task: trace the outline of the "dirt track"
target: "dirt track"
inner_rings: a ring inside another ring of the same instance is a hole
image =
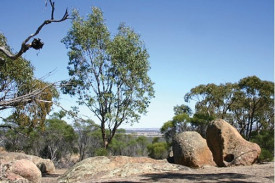
[[[256,164],[252,166],[226,167],[228,168],[207,167],[202,169],[193,169],[181,171],[161,173],[155,174],[147,174],[137,175],[129,177],[123,178],[117,178],[102,180],[87,180],[86,183],[91,182],[118,182],[127,183],[150,182],[164,182],[177,183],[182,182],[191,183],[195,182],[196,183],[200,182],[201,183],[211,182],[211,183],[215,182],[224,183],[254,183],[258,182],[265,183],[274,183],[274,162],[269,163],[261,164]],[[56,174],[47,176],[42,178],[42,183],[52,183],[57,182],[58,176],[62,175],[66,170],[62,169],[56,171]]]

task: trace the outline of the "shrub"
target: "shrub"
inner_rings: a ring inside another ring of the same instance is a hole
[[[104,148],[98,148],[100,149],[96,149],[95,154],[95,156],[107,156],[108,155],[108,151]]]
[[[147,146],[148,154],[149,152],[148,156],[155,159],[163,159],[167,158],[168,154],[168,147],[169,147],[167,143],[165,142],[158,142],[158,139],[154,139],[152,143]]]
[[[272,161],[274,158],[274,130],[272,129],[270,130],[263,130],[259,133],[253,133],[251,139],[251,141],[257,143],[261,148],[261,153],[259,159],[260,162],[267,161]]]

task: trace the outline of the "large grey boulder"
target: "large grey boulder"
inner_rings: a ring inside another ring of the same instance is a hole
[[[221,167],[233,166],[244,165],[250,165],[254,163],[258,158],[261,152],[261,148],[255,143],[250,142],[244,139],[237,130],[236,128],[235,128],[225,121],[221,119],[219,119],[211,122],[208,127],[206,137],[208,145],[213,154],[213,158],[217,165]]]
[[[194,131],[188,131],[176,135],[173,141],[173,149],[174,163],[184,165],[190,167],[197,168],[202,167],[207,165],[214,166],[215,166],[215,162],[213,161],[213,157],[211,152],[208,147],[205,139],[198,133]]]
[[[102,181],[105,179],[127,177],[134,175],[145,174],[165,172],[181,170],[185,169],[188,170],[188,168],[183,166],[168,163],[166,160],[155,160],[150,158],[142,157],[135,157],[117,156],[107,157],[100,156],[88,158],[78,163],[71,168],[61,176],[58,180],[59,183],[65,183],[90,182],[97,182],[98,180]]]

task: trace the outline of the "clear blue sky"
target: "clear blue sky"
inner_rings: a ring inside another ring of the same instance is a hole
[[[151,65],[150,76],[155,83],[156,94],[148,110],[148,114],[142,117],[140,123],[134,125],[135,128],[144,127],[161,127],[163,123],[173,118],[173,107],[184,103],[184,95],[192,88],[200,84],[215,83],[236,82],[242,78],[248,76],[255,75],[264,80],[274,81],[274,0],[115,0],[56,0],[56,18],[62,16],[66,8],[70,11],[74,8],[78,9],[81,15],[85,16],[91,12],[91,6],[97,6],[101,8],[110,31],[114,35],[120,22],[124,22],[140,34],[150,55],[149,61]],[[22,41],[29,35],[35,31],[42,21],[50,16],[50,7],[45,8],[45,0],[1,0],[0,15],[0,31],[5,34],[11,47],[17,52]],[[66,34],[71,24],[70,20],[65,22],[49,25],[44,28],[39,36],[45,44],[41,51],[32,50],[23,55],[36,67],[35,73],[36,77],[41,77],[56,68],[55,72],[46,80],[57,81],[69,78],[66,67],[68,62],[67,51],[60,41]],[[68,96],[62,96],[60,101],[67,109],[73,102]],[[83,114],[90,114],[83,109]]]

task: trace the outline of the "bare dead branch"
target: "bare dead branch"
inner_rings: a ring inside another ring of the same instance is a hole
[[[21,45],[21,48],[17,54],[13,54],[7,49],[3,46],[0,46],[0,53],[1,51],[4,55],[13,60],[17,59],[19,57],[28,50],[29,50],[29,48],[33,47],[33,41],[32,43],[28,43],[30,39],[34,37],[39,34],[39,33],[44,26],[49,24],[52,23],[61,22],[66,20],[70,17],[69,16],[67,8],[62,18],[60,19],[54,19],[55,3],[50,0],[51,10],[51,19],[46,20],[38,27],[36,31],[25,39]],[[0,61],[4,61],[6,60],[2,57],[0,57]]]
[[[52,84],[50,84],[40,89],[37,89],[27,94],[17,97],[13,98],[9,100],[0,101],[0,107],[5,109],[6,108],[10,107],[14,107],[21,103],[27,103],[32,101],[36,99],[43,91],[52,86],[56,84],[54,83]]]
[[[52,103],[52,101],[48,101],[39,99],[39,97],[43,92],[44,91],[48,88],[53,86],[58,87],[70,86],[72,84],[69,82],[65,84],[58,84],[61,82],[57,82],[49,84],[44,87],[43,88],[34,90],[24,95],[12,98],[13,99],[4,100],[0,101],[0,111],[5,109],[18,106],[18,105],[23,103],[27,103],[37,100],[35,101],[47,103]]]

